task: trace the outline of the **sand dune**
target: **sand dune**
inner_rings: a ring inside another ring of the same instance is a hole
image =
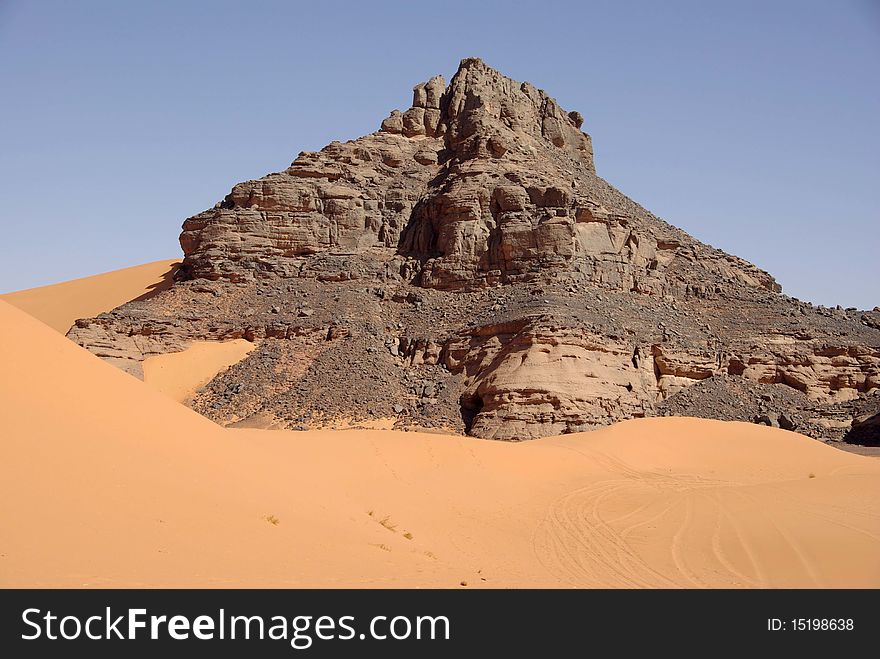
[[[20,309],[64,334],[78,318],[91,317],[110,310],[128,301],[146,298],[168,288],[172,283],[173,274],[180,261],[160,261],[57,284],[0,295],[0,299]],[[244,358],[254,347],[253,343],[241,339],[224,342],[197,342],[180,352],[150,357],[143,362],[144,381],[152,388],[179,402],[184,402],[220,372]]]
[[[164,260],[52,285],[29,289],[0,295],[0,299],[30,314],[65,335],[76,319],[95,316],[112,309],[126,302],[154,294],[169,287],[172,282],[171,278],[180,261]]]
[[[256,345],[252,342],[242,339],[220,342],[195,342],[184,351],[148,357],[143,363],[144,382],[149,386],[179,402],[184,403],[200,388],[210,382],[218,373],[243,359]]]
[[[598,432],[515,444],[391,431],[295,432],[223,429],[84,351],[20,311],[0,301],[0,358],[4,366],[0,402],[0,586],[318,586],[551,587],[880,586],[880,463],[841,452],[796,434],[755,425],[668,418],[629,421]]]

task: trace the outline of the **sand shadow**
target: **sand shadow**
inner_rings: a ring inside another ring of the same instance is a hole
[[[174,277],[183,262],[176,262],[172,264],[167,272],[163,274],[161,280],[147,287],[148,291],[130,301],[132,302],[143,301],[151,299],[160,293],[171,288],[174,282]]]

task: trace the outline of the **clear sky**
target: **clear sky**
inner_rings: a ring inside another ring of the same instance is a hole
[[[0,291],[15,290],[179,255],[178,234],[183,219],[220,201],[234,183],[285,168],[300,152],[374,131],[391,109],[409,107],[412,86],[439,72],[450,78],[461,58],[475,55],[514,79],[530,81],[585,116],[584,129],[593,136],[598,173],[647,208],[705,242],[748,259],[775,275],[789,294],[818,303],[873,308],[880,299],[880,0],[710,2],[705,0],[540,2],[345,2],[328,0],[304,2],[162,2],[0,0]]]

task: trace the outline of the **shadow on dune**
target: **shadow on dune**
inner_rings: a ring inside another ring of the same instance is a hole
[[[170,267],[168,271],[163,274],[161,280],[149,286],[146,292],[130,301],[132,302],[149,300],[164,291],[169,289],[173,285],[175,275],[181,266],[181,262],[174,262]]]

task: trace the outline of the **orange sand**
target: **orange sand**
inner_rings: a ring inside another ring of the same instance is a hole
[[[64,335],[77,319],[96,316],[134,299],[147,297],[171,286],[173,273],[180,261],[164,260],[47,286],[0,295],[0,299],[37,318]]]
[[[291,432],[223,429],[83,350],[10,305],[0,302],[0,586],[340,586],[517,587],[530,586],[693,587],[880,586],[880,462],[833,449],[797,434],[750,424],[667,418],[628,421],[600,431],[517,444],[392,431]]]
[[[184,351],[148,357],[143,363],[144,382],[152,388],[183,404],[199,389],[212,380],[218,373],[240,361],[254,348],[255,344],[243,339],[221,342],[194,342]]]

